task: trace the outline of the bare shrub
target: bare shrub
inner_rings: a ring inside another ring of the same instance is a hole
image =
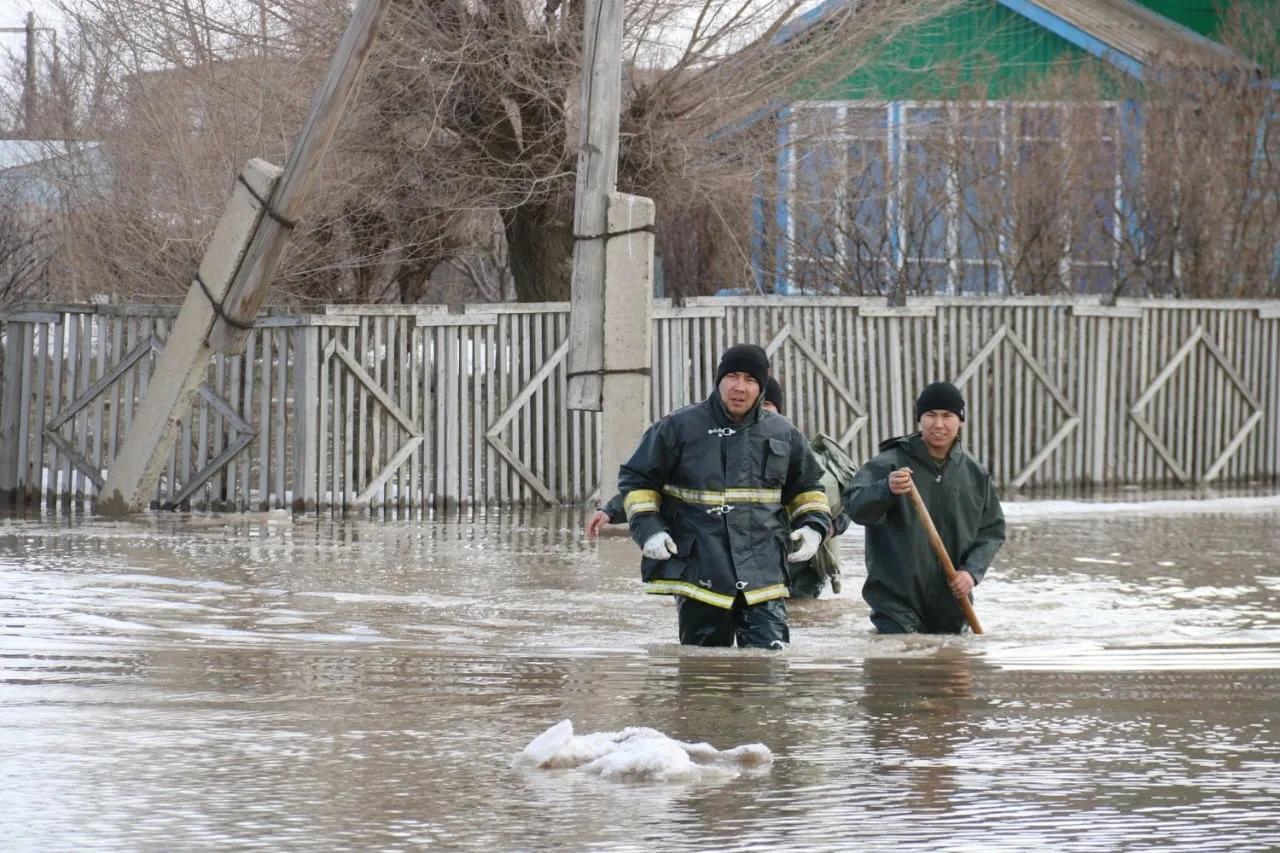
[[[396,0],[272,290],[274,302],[433,301],[443,298],[563,299],[568,293],[583,5],[579,2]],[[42,98],[47,117],[62,133],[100,140],[112,180],[81,190],[65,226],[63,273],[117,297],[150,301],[180,298],[227,197],[236,170],[252,155],[282,163],[349,15],[347,3],[294,0],[157,5],[147,0],[63,0],[79,72],[61,77],[62,98]],[[939,10],[933,2],[861,4],[792,39],[784,28],[802,4],[739,4],[713,0],[647,0],[626,9],[624,95],[618,188],[657,201],[659,242],[670,293],[698,293],[741,282],[748,276],[751,188],[775,155],[771,141],[753,132],[717,134],[831,65],[861,61],[858,46]],[[55,89],[51,69],[41,85]]]

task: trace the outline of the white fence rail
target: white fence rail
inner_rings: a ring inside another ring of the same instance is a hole
[[[768,347],[787,396],[787,413],[805,433],[827,432],[862,460],[873,455],[879,439],[911,430],[913,395],[926,383],[943,377],[961,384],[970,405],[965,441],[1006,490],[1118,484],[1170,485],[1280,480],[1280,303],[1133,301],[1110,307],[1082,299],[929,299],[894,308],[867,298],[702,298],[677,307],[661,302],[653,313],[652,410],[662,414],[708,395],[718,354],[730,343],[752,340]],[[243,356],[212,358],[206,383],[183,425],[155,499],[158,505],[230,509],[346,507],[418,508],[465,504],[570,503],[590,499],[600,478],[596,414],[566,411],[567,304],[497,304],[464,306],[330,307],[321,313],[261,318]],[[93,500],[151,377],[176,310],[145,306],[39,306],[4,317],[0,415],[0,497],[11,503]]]

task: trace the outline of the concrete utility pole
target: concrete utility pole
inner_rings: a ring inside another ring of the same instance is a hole
[[[332,60],[327,77],[313,99],[312,110],[283,170],[262,161],[251,161],[238,182],[158,362],[155,374],[108,473],[96,511],[110,515],[146,510],[178,428],[204,375],[213,351],[235,356],[243,352],[249,327],[258,312],[321,159],[344,112],[390,0],[361,0]]]
[[[616,493],[619,468],[630,456],[651,419],[649,408],[650,392],[649,376],[654,255],[654,203],[647,198],[612,192],[608,197],[607,226],[609,233],[620,235],[609,240],[606,249],[603,330],[606,343],[604,354],[604,379],[602,387],[600,501],[605,501]]]
[[[141,404],[131,421],[119,451],[112,461],[95,512],[108,515],[120,515],[148,508],[181,423],[207,373],[211,350],[205,339],[216,317],[212,299],[223,297],[265,212],[256,198],[269,198],[280,176],[280,168],[257,158],[246,165],[209,243],[197,274],[209,289],[208,297],[199,283],[193,283],[157,361],[157,367]]]

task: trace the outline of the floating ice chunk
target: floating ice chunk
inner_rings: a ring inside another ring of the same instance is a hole
[[[749,744],[722,751],[706,743],[687,743],[675,740],[654,729],[645,727],[628,727],[619,732],[574,735],[571,721],[565,720],[551,727],[533,740],[521,753],[518,759],[519,764],[545,769],[577,768],[613,781],[649,781],[664,782],[731,778],[743,771],[767,768],[772,762],[772,752],[762,743]]]
[[[730,760],[744,768],[763,768],[772,764],[772,753],[765,744],[755,743],[738,746],[726,751],[721,754],[722,760]]]
[[[573,738],[573,729],[571,721],[565,720],[554,725],[538,736],[524,748],[520,756],[519,762],[539,767],[546,767],[555,757]]]
[[[645,781],[668,782],[694,779],[705,775],[706,766],[695,764],[679,743],[664,736],[657,737],[632,738],[619,743],[616,749],[585,765],[584,770],[613,781]],[[734,775],[732,771],[726,769],[717,774],[726,777]]]

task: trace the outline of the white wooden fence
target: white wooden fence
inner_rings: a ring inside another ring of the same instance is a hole
[[[899,308],[866,298],[703,298],[655,308],[652,368],[653,412],[664,413],[708,395],[719,352],[735,341],[756,341],[768,347],[787,396],[786,414],[807,434],[825,431],[861,460],[872,456],[880,439],[912,430],[912,399],[921,386],[941,377],[961,384],[970,406],[964,439],[1005,490],[1101,485],[1273,482],[1280,478],[1280,302],[1125,301],[1109,307],[1087,299],[921,299]],[[567,303],[392,307],[336,306],[314,314],[263,317],[242,356],[213,358],[206,383],[183,426],[155,499],[158,505],[222,509],[365,507],[410,509],[464,504],[573,503],[592,497],[599,470],[596,414],[566,411]],[[141,399],[177,309],[140,306],[37,306],[4,317],[0,416],[0,496],[12,503],[91,501]]]

